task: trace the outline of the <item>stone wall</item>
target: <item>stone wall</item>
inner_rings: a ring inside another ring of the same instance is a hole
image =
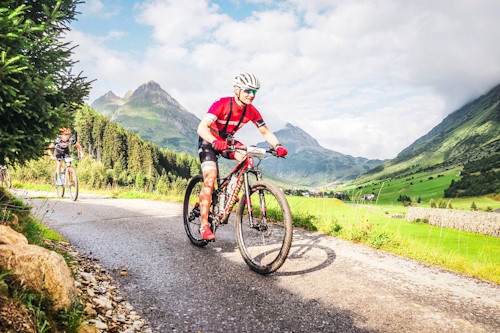
[[[489,235],[493,236],[500,237],[500,214],[491,212],[457,210],[433,208],[409,207],[406,217],[406,221],[413,221],[417,219],[427,219],[429,224],[439,226]]]

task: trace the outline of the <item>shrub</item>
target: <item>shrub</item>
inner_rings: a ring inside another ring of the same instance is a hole
[[[391,237],[388,231],[377,231],[377,230],[372,232],[369,236],[368,243],[375,248],[379,249],[386,244],[390,243],[391,241]]]
[[[335,236],[339,234],[342,228],[342,226],[335,221],[333,225],[331,226],[329,232],[328,230],[328,234]]]
[[[432,208],[436,208],[437,206],[435,201],[433,200],[435,199],[430,199],[429,202],[429,206]]]
[[[478,210],[477,206],[474,201],[473,201],[471,205],[471,210],[473,211],[477,211]]]
[[[77,173],[79,182],[81,185],[85,185],[90,187],[99,188],[105,187],[107,182],[108,177],[106,171],[106,169],[103,163],[94,159],[86,158],[81,160],[76,168]]]

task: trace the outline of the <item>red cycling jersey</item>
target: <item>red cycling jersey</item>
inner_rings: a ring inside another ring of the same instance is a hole
[[[246,106],[246,110],[244,117],[241,119],[243,113],[245,109],[245,106],[239,107],[234,97],[225,97],[214,102],[205,116],[206,117],[213,121],[213,123],[210,128],[212,132],[220,141],[221,135],[225,127],[226,127],[225,133],[234,135],[243,125],[251,121],[258,127],[265,125],[265,123],[259,111],[251,104]],[[228,118],[231,112],[231,117],[229,120]],[[230,110],[232,105],[232,111]]]

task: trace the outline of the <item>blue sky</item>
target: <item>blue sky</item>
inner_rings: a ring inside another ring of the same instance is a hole
[[[276,132],[289,122],[314,136],[322,146],[346,154],[371,158],[392,158],[439,123],[446,115],[500,83],[500,44],[497,39],[500,28],[500,2],[496,0],[397,1],[391,0],[293,0],[289,1],[245,0],[210,1],[206,0],[170,0],[126,1],[88,0],[77,8],[80,12],[67,38],[79,46],[75,50],[76,69],[91,79],[95,79],[88,104],[110,90],[120,96],[153,79],[191,112],[201,118],[215,99],[232,94],[232,76],[241,71],[252,71],[260,78],[262,85],[254,104],[261,112],[269,127]],[[240,138],[249,145],[263,140],[253,125],[247,125],[240,133]]]

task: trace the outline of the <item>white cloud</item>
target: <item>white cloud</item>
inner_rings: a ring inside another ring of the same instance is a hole
[[[143,59],[132,61],[130,54],[112,51],[107,42],[123,36],[116,32],[105,32],[106,37],[97,38],[81,32],[72,32],[70,38],[80,45],[75,56],[81,60],[80,67],[88,77],[98,79],[91,96],[91,101],[111,89],[120,94],[150,80],[155,80],[189,110],[201,117],[215,99],[232,93],[231,79],[235,73],[244,70],[254,71],[259,77],[263,86],[255,102],[272,130],[279,130],[287,121],[306,130],[324,146],[348,154],[376,158],[391,158],[433,127],[449,113],[500,82],[500,45],[497,34],[500,29],[500,1],[421,1],[415,2],[354,0],[346,1],[296,0],[278,3],[274,8],[268,1],[248,1],[263,4],[243,19],[234,19],[213,2],[205,0],[170,1],[147,1],[135,7],[139,12],[135,22],[151,27],[153,44],[143,51]],[[99,8],[100,1],[91,1],[91,8]]]
[[[83,15],[88,16],[92,16],[104,18],[108,19],[115,16],[119,14],[120,10],[118,7],[105,6],[101,0],[90,0],[82,3],[82,9],[81,11]]]

